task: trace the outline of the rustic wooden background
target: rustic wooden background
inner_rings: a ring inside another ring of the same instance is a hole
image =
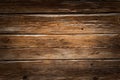
[[[0,80],[120,80],[120,0],[95,0],[97,1],[91,0],[0,0]]]

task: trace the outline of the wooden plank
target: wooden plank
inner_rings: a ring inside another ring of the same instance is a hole
[[[109,48],[120,49],[120,35],[118,34],[86,34],[82,35],[1,35],[0,38],[0,48]]]
[[[91,14],[87,15],[83,14],[73,15],[29,15],[25,14],[27,15],[0,15],[0,33],[4,33],[19,34],[51,34],[75,34],[92,33],[120,33],[120,15],[118,14]]]
[[[39,59],[119,59],[120,57],[120,47],[119,49],[99,48],[15,48],[11,49],[0,49],[0,60],[32,60],[36,59],[34,60]]]
[[[67,80],[69,79],[74,80],[78,79],[77,80],[81,79],[88,80],[104,80],[108,79],[113,80],[119,80],[120,78],[120,61],[114,61],[110,60],[106,61],[97,60],[92,61],[86,60],[42,60],[38,61],[16,61],[8,62],[10,61],[4,62],[0,62],[0,77],[2,80],[6,80],[10,79],[14,80],[14,78],[18,78],[18,80],[49,80],[53,78],[53,80]],[[5,78],[7,79],[4,79]]]
[[[22,77],[24,78],[20,77],[4,77],[0,78],[2,80],[119,80],[120,79],[119,76],[107,76],[100,78],[102,77],[97,78],[99,77],[47,77],[35,76],[35,75],[28,78],[24,77],[26,78]]]
[[[116,12],[120,12],[120,1],[118,0],[100,0],[96,1],[92,0],[84,0],[86,1],[82,0],[48,0],[50,1],[46,0],[1,0],[0,3],[0,13],[102,13],[111,12],[115,13]]]
[[[1,35],[0,38],[0,60],[15,60],[38,59],[115,59],[120,58],[120,38],[119,34],[88,34],[84,35]]]
[[[91,77],[56,77],[58,78],[54,77],[45,77],[35,76],[28,78],[22,79],[25,80],[29,79],[32,80],[37,80],[35,79],[40,80],[119,80],[120,79],[118,75],[115,76],[114,74],[113,76],[109,76],[99,77],[93,77],[95,76]],[[10,80],[10,79],[9,78],[9,80]]]

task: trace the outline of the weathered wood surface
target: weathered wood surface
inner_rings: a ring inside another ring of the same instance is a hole
[[[23,80],[28,80],[26,79],[34,80],[38,79],[36,80],[119,80],[120,78],[120,77],[116,76],[118,75],[112,75],[114,76],[110,76],[98,77],[56,77],[58,78],[54,77],[45,77],[35,76],[28,78],[25,77]],[[10,78],[8,79],[10,80]]]
[[[0,49],[0,60],[32,60],[36,59],[34,60],[39,59],[84,59],[82,60],[89,59],[94,59],[92,60],[97,59],[119,59],[120,57],[120,49],[103,48],[14,48],[12,49]]]
[[[93,0],[84,0],[86,1],[82,0],[0,0],[0,13],[103,13],[110,12],[115,13],[116,11],[116,13],[120,12],[120,0],[95,0],[97,1]]]
[[[0,48],[109,48],[120,49],[120,35],[118,34],[87,34],[83,35],[1,35],[0,38]]]
[[[120,38],[119,34],[88,34],[84,35],[1,35],[0,38],[0,60],[23,60],[31,59],[29,60],[38,59],[107,59],[116,58],[116,59],[120,58]]]
[[[120,13],[120,0],[96,0],[98,1],[92,0],[0,0],[0,80],[120,80]]]
[[[66,15],[35,15],[30,14],[32,15],[25,14],[27,15],[0,15],[0,33],[4,33],[19,34],[75,34],[92,33],[120,33],[120,15],[118,14],[86,14],[87,15],[83,14],[73,15],[72,14]]]
[[[29,78],[24,77],[26,78],[16,77],[11,77],[7,78],[9,77],[4,77],[0,78],[2,80],[30,80],[28,79],[33,80],[119,80],[119,77],[117,76],[118,77],[114,76],[106,76],[101,78],[100,76],[100,78],[96,77],[45,77],[37,76],[33,76]]]
[[[114,61],[110,60],[106,61],[96,60],[92,61],[86,60],[41,60],[39,61],[18,61],[8,62],[10,61],[4,62],[0,62],[0,76],[1,80],[6,80],[10,79],[13,80],[17,78],[17,80],[33,80],[37,79],[42,80],[49,80],[53,78],[53,80],[69,80],[67,79],[74,80],[80,80],[78,79],[87,80],[104,80],[108,79],[113,80],[119,80],[120,78],[120,61]]]

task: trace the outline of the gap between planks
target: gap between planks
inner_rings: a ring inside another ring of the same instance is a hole
[[[27,33],[23,34],[18,34],[20,33],[15,34],[11,34],[7,33],[9,34],[5,33],[7,34],[0,34],[0,36],[36,36],[34,37],[43,36],[53,36],[51,35],[56,36],[69,36],[67,35],[73,36],[71,35],[76,36],[80,36],[84,35],[82,36],[87,35],[100,35],[98,36],[102,35],[100,36],[107,35],[114,35],[112,36],[117,35],[119,35],[120,33],[87,33],[73,34],[32,34],[34,33],[30,34],[25,34]]]
[[[85,14],[81,13],[0,13],[0,17],[2,15],[6,15],[4,16],[9,15],[22,15],[35,16],[48,17],[59,17],[63,16],[61,17],[68,16],[107,16],[120,15],[119,11],[118,13],[106,12],[108,13],[83,13]]]
[[[117,58],[112,58],[110,59],[111,58],[107,59],[100,58],[102,59],[98,58],[96,59],[25,59],[19,60],[15,59],[13,60],[0,60],[0,63],[5,63],[3,62],[9,63],[22,62],[35,62],[48,61],[48,60],[51,61],[120,61],[120,58],[116,59]]]
[[[69,34],[71,33],[59,34],[52,34],[42,33],[44,34],[40,33],[0,33],[0,36],[43,36],[56,35],[56,36],[63,35],[115,35],[120,34],[120,33],[78,33],[72,34],[74,33]]]

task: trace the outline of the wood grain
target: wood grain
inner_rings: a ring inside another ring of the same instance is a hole
[[[0,80],[120,80],[120,13],[120,0],[96,0],[98,1],[92,0],[0,0]]]
[[[11,34],[79,34],[90,33],[95,34],[100,33],[98,34],[105,33],[120,33],[120,15],[118,14],[91,14],[87,15],[83,14],[73,15],[31,15],[25,14],[27,15],[0,15],[0,33],[5,34],[5,33],[8,34],[8,33]]]
[[[118,34],[87,34],[83,35],[1,35],[0,38],[0,48],[109,48],[120,49],[120,35]]]
[[[113,60],[106,61],[96,60],[92,61],[88,60],[42,60],[38,61],[24,61],[4,62],[0,62],[0,77],[2,80],[6,80],[10,79],[13,80],[17,78],[17,80],[33,80],[37,79],[42,80],[49,80],[53,78],[53,80],[67,80],[69,79],[74,80],[78,79],[77,80],[81,79],[88,80],[104,80],[108,79],[113,80],[118,80],[120,79],[119,74],[120,76],[120,61],[111,61]]]
[[[85,35],[1,35],[0,38],[0,60],[27,60],[40,59],[113,59],[119,59],[120,57],[120,38],[119,34],[87,34]]]
[[[28,78],[23,79],[23,80],[27,79],[26,80],[28,79],[33,80],[37,79],[38,80],[109,80],[107,79],[111,80],[115,80],[113,79],[118,80],[119,80],[119,77],[116,75],[112,75],[114,76],[110,76],[98,77],[94,76],[96,77],[92,76],[94,77],[56,77],[58,78],[54,77],[45,77],[35,76]],[[10,78],[9,77],[9,79],[10,79]]]
[[[116,13],[120,12],[120,1],[118,0],[96,0],[98,1],[90,0],[1,0],[0,3],[0,13],[105,13],[110,12],[115,13],[116,11]]]
[[[111,76],[97,77],[92,76],[94,77],[45,77],[37,76],[33,75],[35,76],[30,76],[29,78],[27,77],[26,79],[26,75],[24,78],[24,75],[22,79],[22,77],[4,77],[0,78],[2,80],[119,80],[119,76],[113,76],[115,75]]]
[[[120,57],[120,47],[119,49],[103,48],[15,48],[11,49],[0,49],[0,60],[29,60],[44,59],[64,59],[62,60],[71,59],[81,59],[79,60],[84,59],[82,60],[89,59],[93,60],[96,59],[119,59]]]

